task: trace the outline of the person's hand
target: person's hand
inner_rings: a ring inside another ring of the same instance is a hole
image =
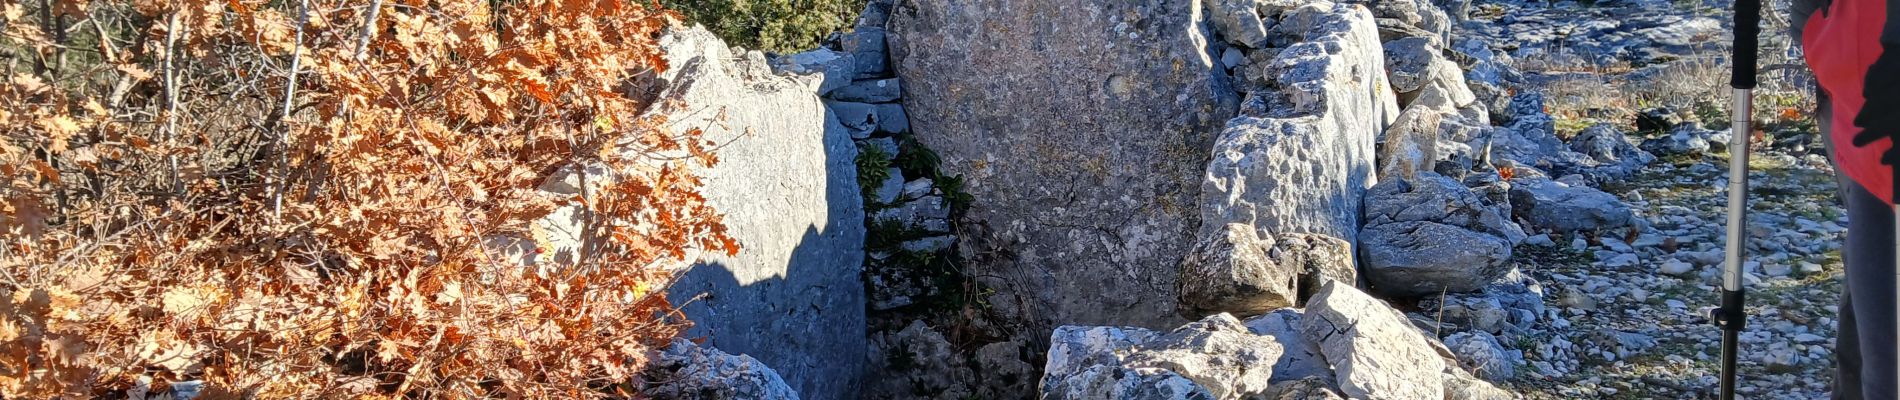
[[[1882,54],[1870,68],[1866,75],[1866,85],[1863,92],[1866,100],[1854,122],[1864,129],[1852,139],[1853,146],[1865,146],[1884,138],[1891,138],[1900,132],[1900,53],[1899,49],[1890,49]],[[1900,146],[1890,145],[1889,149],[1882,155],[1881,163],[1891,166],[1900,160]]]

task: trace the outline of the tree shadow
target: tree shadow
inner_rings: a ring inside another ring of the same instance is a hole
[[[720,149],[721,165],[707,173],[705,194],[716,209],[725,214],[729,232],[744,248],[731,257],[721,254],[705,257],[681,273],[668,292],[694,326],[685,334],[728,353],[750,355],[776,371],[806,399],[838,399],[854,397],[860,390],[867,352],[864,286],[859,278],[864,258],[865,215],[857,183],[856,146],[837,118],[827,109],[823,132],[768,122],[751,129],[733,129],[733,141]],[[823,155],[823,179],[805,176],[797,169],[813,167],[799,156]],[[820,140],[796,135],[819,136]]]

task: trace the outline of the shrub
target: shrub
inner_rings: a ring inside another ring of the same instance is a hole
[[[737,252],[718,216],[697,193],[695,170],[717,162],[696,130],[677,131],[642,111],[654,106],[619,94],[630,77],[666,68],[655,38],[674,16],[654,6],[618,1],[177,0],[118,3],[74,1],[6,3],[0,48],[28,63],[0,86],[0,309],[0,398],[124,396],[182,380],[203,379],[207,397],[624,397],[648,350],[673,338],[681,327],[661,291],[668,277],[663,267],[699,249]],[[551,247],[533,222],[560,208],[575,210],[592,251],[570,263],[529,265],[497,243],[528,243],[538,253]],[[609,165],[599,189],[561,199],[535,189],[553,173],[572,163]]]
[[[682,12],[688,21],[700,23],[729,43],[748,48],[786,53],[815,48],[828,34],[848,28],[865,5],[866,0],[663,0],[668,7]]]

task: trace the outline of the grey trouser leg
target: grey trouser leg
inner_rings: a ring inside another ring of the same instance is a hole
[[[1859,364],[1859,385],[1861,399],[1895,400],[1896,382],[1895,369],[1896,349],[1895,290],[1894,269],[1895,258],[1893,217],[1891,207],[1855,183],[1843,182],[1849,223],[1843,255],[1845,266],[1844,290],[1853,301],[1843,302],[1841,310],[1841,341],[1855,340],[1858,348],[1836,347],[1843,367]],[[1842,387],[1854,384],[1841,381]],[[1845,330],[1852,328],[1852,336]]]
[[[1841,174],[1836,174],[1849,222],[1842,254],[1845,268],[1842,303],[1839,308],[1839,332],[1835,352],[1837,356],[1836,399],[1867,399],[1894,400],[1896,391],[1896,348],[1900,346],[1900,338],[1896,338],[1894,221],[1891,206]],[[1823,136],[1827,137],[1830,110],[1824,107],[1818,115]]]

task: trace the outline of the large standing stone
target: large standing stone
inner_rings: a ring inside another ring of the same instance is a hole
[[[1434,174],[1422,174],[1418,179],[1386,181],[1367,194],[1367,225],[1361,234],[1361,252],[1367,278],[1376,290],[1387,295],[1408,296],[1477,290],[1509,271],[1512,248],[1526,236],[1520,227],[1508,218],[1508,208],[1476,193],[1459,182]]]
[[[1395,400],[1442,399],[1445,393],[1441,373],[1447,365],[1429,339],[1409,323],[1403,315],[1383,302],[1347,285],[1335,282],[1327,285],[1311,302],[1302,321],[1302,330],[1308,339],[1318,343],[1322,355],[1332,364],[1341,393],[1353,399]]]
[[[710,206],[722,213],[730,235],[744,247],[737,255],[708,254],[680,275],[668,294],[686,304],[682,310],[695,324],[686,335],[707,338],[705,345],[750,356],[783,374],[798,392],[815,399],[845,399],[858,392],[867,346],[863,285],[859,279],[865,233],[864,217],[854,163],[856,148],[845,129],[829,115],[816,94],[821,78],[811,75],[775,75],[759,53],[735,54],[706,30],[676,30],[660,41],[671,68],[661,75],[662,97],[681,105],[652,111],[668,116],[673,130],[703,129],[707,138],[721,144],[719,165],[703,171],[703,192]]]
[[[1207,164],[1201,199],[1202,234],[1217,232],[1228,223],[1245,223],[1273,233],[1319,233],[1356,242],[1361,194],[1376,181],[1373,168],[1375,140],[1397,115],[1395,101],[1384,80],[1382,52],[1370,13],[1360,6],[1312,3],[1290,11],[1277,27],[1285,32],[1297,32],[1306,40],[1285,48],[1264,68],[1273,90],[1251,94],[1246,116],[1231,120],[1214,147],[1213,160]]]
[[[1194,2],[1054,0],[925,1],[903,2],[894,11],[888,28],[893,66],[906,88],[905,106],[914,136],[940,155],[945,174],[964,176],[964,189],[973,196],[964,226],[981,231],[965,238],[965,246],[987,258],[973,262],[977,275],[999,277],[983,282],[998,290],[990,299],[1005,318],[1026,322],[1025,329],[1041,331],[1060,323],[1123,324],[1163,327],[1178,325],[1172,294],[1179,262],[1193,242],[1198,221],[1196,187],[1216,132],[1233,113],[1238,102],[1217,59],[1204,15]]]

